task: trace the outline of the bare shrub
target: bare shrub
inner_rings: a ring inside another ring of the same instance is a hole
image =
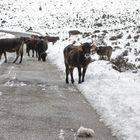
[[[116,70],[120,72],[124,72],[128,70],[136,70],[137,69],[135,65],[131,63],[128,62],[128,58],[123,57],[126,55],[126,52],[123,52],[122,54],[118,56],[114,59],[111,60],[112,64],[113,64],[112,67]]]

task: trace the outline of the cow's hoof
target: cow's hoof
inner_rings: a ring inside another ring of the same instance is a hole
[[[74,81],[70,81],[72,82],[73,85],[74,83]]]
[[[79,81],[78,84],[81,84],[81,81]]]
[[[66,84],[70,84],[69,83],[68,79],[65,80]]]

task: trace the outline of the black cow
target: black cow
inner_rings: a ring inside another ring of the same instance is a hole
[[[78,83],[84,82],[84,79],[85,75],[88,65],[91,61],[90,53],[91,49],[91,43],[84,43],[78,46],[77,45],[71,44],[64,48],[63,52],[64,54],[64,59],[66,70],[66,83],[69,83],[68,78],[69,72],[71,76],[71,82],[74,83],[73,72],[73,71],[76,66],[78,69],[79,80]],[[83,68],[83,72],[81,72],[81,68]],[[82,80],[81,78],[82,76]]]
[[[48,48],[48,44],[44,39],[40,39],[40,41],[39,39],[36,45],[36,50],[38,54],[38,60],[39,62],[42,58],[42,61],[46,61],[46,57],[47,55],[46,51]]]
[[[5,62],[7,62],[6,52],[16,52],[16,57],[14,61],[12,62],[15,63],[19,57],[20,55],[20,62],[19,63],[23,62],[22,61],[23,55],[23,47],[25,40],[25,38],[21,38],[23,37],[19,38],[12,38],[0,39],[0,60],[3,53],[4,53],[5,58]]]

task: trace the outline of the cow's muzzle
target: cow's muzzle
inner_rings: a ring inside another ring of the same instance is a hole
[[[88,53],[87,53],[83,56],[87,59],[91,58],[90,57],[90,54]]]
[[[44,51],[41,55],[42,60],[45,61],[46,61],[46,59],[47,53],[45,52]]]

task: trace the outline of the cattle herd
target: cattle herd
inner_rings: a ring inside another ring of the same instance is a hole
[[[92,60],[90,54],[96,53],[99,55],[100,59],[105,59],[110,61],[111,56],[112,52],[112,47],[108,46],[104,47],[97,47],[95,43],[92,41],[91,43],[87,42],[79,44],[81,45],[76,45],[75,42],[66,46],[63,51],[64,56],[65,70],[66,76],[66,80],[65,78],[66,83],[69,83],[68,77],[70,73],[71,78],[71,82],[74,83],[73,71],[75,67],[78,69],[78,74],[79,78],[78,83],[84,82],[84,79],[88,65]],[[46,61],[47,52],[46,54],[46,52],[48,48],[48,43],[51,42],[52,42],[53,45],[58,39],[59,41],[59,37],[50,36],[40,37],[32,35],[31,37],[10,38],[0,39],[0,61],[3,54],[5,58],[5,62],[6,64],[7,60],[6,52],[14,52],[16,53],[16,57],[13,63],[15,63],[20,56],[20,60],[19,63],[22,63],[24,44],[26,44],[26,51],[29,57],[30,55],[30,49],[32,52],[32,57],[34,57],[34,54],[38,59],[38,61],[43,60],[41,61]],[[73,35],[83,34],[77,30],[72,30],[68,32],[70,37]]]

